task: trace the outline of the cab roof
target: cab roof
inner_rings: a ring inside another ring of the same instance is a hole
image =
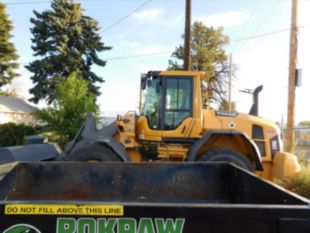
[[[205,76],[205,72],[201,71],[149,71],[148,74],[155,74],[163,76],[191,76],[199,78],[203,78]]]

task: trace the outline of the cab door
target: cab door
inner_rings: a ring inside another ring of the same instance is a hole
[[[163,92],[161,118],[162,140],[167,141],[172,140],[176,140],[179,138],[185,138],[189,136],[190,130],[192,124],[193,118],[193,77],[189,76],[181,76],[176,77],[172,76],[166,76],[163,80]]]
[[[136,133],[139,139],[145,141],[161,141],[162,134],[161,127],[161,117],[162,95],[162,85],[161,76],[157,75],[155,76],[148,76],[146,80],[146,84],[144,88],[141,88],[142,92],[141,96],[143,97],[141,103],[141,114],[137,120],[136,129]]]

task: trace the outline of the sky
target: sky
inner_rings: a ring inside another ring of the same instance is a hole
[[[99,54],[102,59],[107,60],[106,67],[94,67],[95,71],[106,81],[98,85],[102,94],[98,99],[98,103],[104,116],[109,116],[137,109],[139,96],[140,76],[150,70],[166,70],[172,53],[177,46],[184,43],[181,36],[184,32],[185,0],[78,0],[82,5],[85,14],[94,18],[98,21],[101,27],[100,34],[105,45],[114,47],[113,49]],[[289,34],[291,11],[291,0],[192,0],[192,22],[201,21],[207,26],[224,27],[224,34],[230,37],[230,43],[225,48],[228,54],[232,53],[233,63],[236,68],[233,83],[232,100],[236,102],[238,112],[248,113],[252,100],[251,96],[239,91],[245,89],[253,89],[259,85],[265,86],[260,95],[260,116],[277,122],[286,121],[287,107],[289,48]],[[16,45],[19,56],[20,69],[17,71],[22,75],[5,88],[9,90],[15,89],[22,95],[27,98],[31,97],[28,91],[33,85],[30,79],[31,75],[23,66],[34,60],[31,48],[30,18],[34,16],[33,10],[41,12],[50,8],[50,0],[7,0],[7,10],[14,25],[12,42]],[[309,64],[310,60],[310,27],[310,0],[299,0],[298,11],[298,23],[299,27],[298,42],[298,68],[302,69],[302,86],[296,88],[296,107],[295,111],[296,123],[305,120],[310,120],[310,110],[309,106],[310,96],[310,68]],[[42,102],[38,106],[45,106]]]

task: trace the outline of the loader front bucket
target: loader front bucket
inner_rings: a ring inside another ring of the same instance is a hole
[[[132,203],[233,203],[256,204],[285,204],[304,205],[309,203],[305,200],[282,190],[275,186],[233,165],[225,163],[142,163],[138,164],[130,163],[96,163],[74,162],[42,162],[40,163],[14,163],[0,166],[0,199],[7,201],[37,201],[72,201]]]

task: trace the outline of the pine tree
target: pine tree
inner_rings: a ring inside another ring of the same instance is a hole
[[[33,73],[32,80],[35,85],[29,92],[34,95],[30,100],[36,103],[40,100],[44,99],[51,103],[55,97],[55,89],[64,77],[68,77],[70,73],[77,71],[81,73],[83,79],[87,81],[89,90],[96,96],[100,95],[99,87],[95,86],[95,82],[103,82],[104,80],[91,70],[92,65],[105,66],[106,62],[99,58],[98,53],[112,48],[106,46],[101,42],[101,38],[99,34],[99,23],[91,17],[83,15],[83,10],[80,4],[66,0],[53,0],[51,6],[52,10],[47,10],[41,13],[34,11],[35,17],[30,20],[33,25],[31,29],[33,36],[32,40],[33,44],[32,48],[37,59],[25,67]]]
[[[206,27],[202,22],[195,22],[192,27],[191,49],[192,69],[193,70],[197,69],[206,73],[205,80],[208,84],[207,94],[208,93],[207,105],[214,104],[219,107],[226,98],[226,94],[225,90],[227,83],[227,73],[229,68],[227,63],[228,57],[223,47],[228,44],[229,38],[223,34],[223,28]],[[169,62],[169,70],[182,70],[184,61],[184,46],[180,44],[172,54],[172,58]]]
[[[18,63],[16,62],[18,58],[18,57],[14,44],[9,41],[12,36],[10,33],[13,28],[13,25],[9,18],[8,14],[6,12],[6,5],[0,2],[0,87],[4,85],[9,84],[12,80],[14,78],[18,76],[18,75],[14,70],[18,68]]]

